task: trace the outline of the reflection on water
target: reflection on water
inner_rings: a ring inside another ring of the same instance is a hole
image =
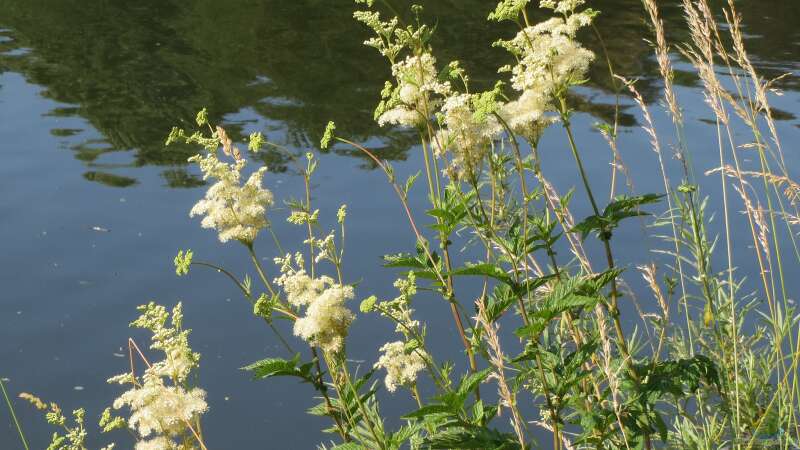
[[[360,45],[367,33],[351,17],[351,0],[333,0],[322,5],[312,0],[284,1],[201,1],[147,0],[135,2],[68,0],[0,0],[0,53],[0,69],[23,73],[30,82],[46,87],[45,96],[69,105],[50,112],[58,116],[81,115],[103,134],[104,148],[88,148],[78,129],[52,129],[54,136],[71,137],[76,157],[91,165],[105,152],[131,150],[130,166],[153,165],[180,166],[194,150],[185,148],[163,149],[163,139],[171,124],[182,121],[189,123],[195,112],[205,106],[217,119],[246,109],[259,116],[280,122],[282,140],[291,146],[313,146],[327,120],[335,120],[342,134],[362,140],[380,136],[382,157],[399,160],[416,139],[403,133],[378,129],[370,115],[389,69],[373,50]],[[477,85],[493,79],[496,68],[508,62],[508,55],[488,44],[509,34],[508,27],[484,20],[492,4],[481,0],[446,0],[427,3],[426,15],[439,20],[434,46],[441,61],[461,59]],[[748,48],[765,76],[772,77],[796,70],[800,52],[800,3],[789,0],[741,2]],[[603,12],[596,25],[618,73],[640,78],[639,89],[648,101],[658,98],[657,68],[644,38],[649,35],[637,0],[608,0],[598,6]],[[685,40],[679,2],[664,2],[663,13],[672,42]],[[575,102],[579,108],[609,122],[613,116],[613,100],[604,104],[593,98]],[[609,94],[615,88],[601,57],[591,72],[594,87]],[[176,166],[163,174],[169,186],[194,186],[198,181]],[[692,87],[699,80],[691,71],[677,71],[676,84]],[[778,86],[789,90],[798,89],[797,76],[782,79]],[[599,39],[591,33],[584,38],[596,52],[602,52]],[[621,125],[635,125],[635,118],[622,110]],[[794,120],[794,115],[775,111],[778,120]],[[238,123],[232,123],[230,133],[240,138]],[[110,179],[87,174],[85,178],[97,181]],[[269,162],[278,169],[284,166],[279,159]]]

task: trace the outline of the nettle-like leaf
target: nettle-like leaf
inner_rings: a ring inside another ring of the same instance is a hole
[[[640,391],[646,398],[651,403],[667,394],[680,397],[698,390],[702,381],[719,389],[720,383],[717,367],[711,359],[703,355],[697,355],[691,358],[675,360],[660,361],[654,364],[648,363],[634,365],[634,369],[642,381]]]
[[[570,231],[580,233],[583,240],[592,232],[597,232],[603,240],[610,238],[610,234],[619,224],[625,218],[648,215],[648,213],[640,210],[641,206],[658,202],[665,195],[653,194],[647,194],[638,196],[619,196],[609,203],[600,215],[591,215],[573,227]]]
[[[460,398],[465,399],[472,392],[490,375],[493,369],[487,368],[473,373],[471,373],[465,377],[464,377],[457,390],[456,393]]]
[[[331,450],[367,450],[367,448],[360,444],[353,442],[347,442],[333,447],[332,446]]]
[[[492,368],[487,368],[476,372],[465,375],[461,380],[457,388],[453,391],[449,391],[436,397],[434,402],[427,404],[415,411],[405,415],[403,417],[409,419],[413,418],[427,420],[433,416],[434,419],[451,419],[455,421],[454,423],[468,423],[463,415],[466,410],[466,403],[471,394],[492,372]],[[487,414],[486,409],[483,414]]]
[[[414,423],[409,423],[401,427],[396,431],[392,433],[388,436],[388,441],[390,445],[390,448],[395,449],[407,448],[406,444],[415,439],[421,440],[419,434],[423,429],[421,422],[412,422]],[[412,443],[411,448],[415,448]]]
[[[553,247],[563,234],[559,232],[555,232],[556,228],[559,224],[557,221],[550,220],[544,215],[529,215],[528,218],[530,225],[529,236],[527,242],[527,252],[531,253],[538,250],[552,251]]]
[[[467,214],[467,210],[466,205],[470,203],[475,196],[474,192],[465,193],[455,192],[455,186],[449,186],[445,189],[443,198],[441,200],[431,199],[435,207],[427,211],[427,214],[437,219],[435,224],[428,225],[429,227],[438,231],[445,236],[449,236],[456,229]]]
[[[426,405],[410,413],[404,415],[403,418],[408,419],[424,419],[430,416],[448,416],[453,413],[453,409],[449,404],[436,403],[432,404]]]
[[[529,314],[530,324],[515,330],[516,335],[535,341],[547,326],[549,322],[563,313],[578,308],[591,308],[601,300],[593,278],[586,279],[571,277],[558,281],[553,287],[551,291],[538,302],[540,306]]]
[[[497,430],[485,427],[450,427],[433,434],[426,439],[423,444],[428,446],[433,449],[483,449],[506,450],[519,449],[520,447],[513,434],[503,433]]]
[[[486,425],[498,415],[498,406],[488,405],[479,400],[468,406],[467,401],[480,384],[492,373],[492,369],[488,368],[464,376],[456,389],[436,397],[435,402],[424,406],[415,411],[404,416],[407,419],[416,419],[421,427],[432,430],[422,444],[425,448],[442,449],[515,449],[520,447],[513,434],[503,433]]]
[[[328,416],[338,418],[340,422],[352,425],[349,429],[352,433],[358,446],[353,448],[366,449],[381,448],[391,448],[385,445],[377,445],[374,440],[375,436],[363,427],[364,414],[368,414],[370,422],[377,426],[378,436],[383,442],[386,438],[383,432],[381,419],[375,398],[377,391],[377,382],[373,382],[365,388],[367,383],[375,372],[375,370],[369,370],[366,374],[355,380],[353,384],[341,390],[330,391],[340,397],[330,396],[331,406],[323,401],[308,409],[309,414],[317,416]],[[322,431],[328,433],[338,433],[338,428],[332,426]]]
[[[383,255],[384,263],[384,267],[393,268],[405,268],[422,269],[426,268],[426,264],[424,260],[420,259],[418,255],[404,254],[398,254],[394,255]]]
[[[438,279],[436,273],[442,271],[442,265],[439,255],[434,251],[430,253],[431,258],[429,259],[422,245],[418,244],[416,250],[416,254],[404,253],[383,256],[384,263],[384,267],[395,268],[404,268],[411,269],[418,278],[434,280]]]
[[[668,428],[656,406],[656,402],[670,396],[676,399],[681,399],[697,391],[703,382],[720,389],[719,373],[715,364],[710,358],[702,355],[697,355],[691,358],[680,359],[638,364],[633,365],[633,369],[639,379],[636,383],[628,377],[622,385],[627,389],[633,390],[636,394],[629,399],[623,407],[626,412],[623,420],[634,436],[642,437],[657,432],[663,441],[667,438]]]
[[[490,263],[479,263],[475,264],[469,264],[460,268],[455,269],[449,274],[456,276],[468,275],[479,276],[485,276],[496,279],[513,288],[518,287],[516,283],[508,273],[500,267]]]
[[[517,302],[517,297],[509,286],[501,284],[496,286],[491,293],[484,300],[484,308],[487,320],[493,322],[499,319],[508,309],[510,307]]]
[[[551,275],[528,279],[527,281],[517,282],[503,269],[497,265],[490,263],[476,263],[468,264],[463,267],[452,270],[449,275],[458,276],[483,276],[495,279],[510,287],[513,293],[518,296],[523,295],[529,290],[533,290],[541,286],[554,277]]]
[[[592,276],[587,280],[585,280],[581,287],[582,292],[589,292],[597,294],[601,292],[602,289],[613,281],[624,272],[624,268],[614,268],[608,269]]]
[[[552,371],[560,382],[554,386],[554,392],[557,396],[562,397],[566,395],[571,389],[579,384],[584,379],[592,373],[584,368],[583,364],[590,360],[595,353],[598,347],[598,341],[593,339],[581,345],[574,351],[567,354],[561,361],[556,364]]]
[[[421,173],[421,171],[417,171],[416,173],[409,176],[406,181],[403,188],[403,193],[407,196],[414,184],[417,179]]]
[[[300,364],[300,354],[298,353],[290,360],[279,358],[267,358],[253,363],[240,369],[252,372],[255,379],[263,379],[280,376],[291,376],[300,378],[305,381],[316,385],[316,381],[312,375],[312,371],[313,363],[311,362]]]

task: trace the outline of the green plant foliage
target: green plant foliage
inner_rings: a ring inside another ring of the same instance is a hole
[[[605,239],[609,239],[613,229],[617,228],[619,224],[622,220],[627,218],[648,215],[648,213],[640,210],[641,206],[658,202],[664,196],[655,194],[648,194],[639,196],[620,196],[606,206],[601,215],[593,215],[588,217],[581,222],[575,225],[571,231],[580,233],[583,240],[592,232],[596,232]]]

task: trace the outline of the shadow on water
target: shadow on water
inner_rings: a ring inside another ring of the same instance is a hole
[[[387,159],[402,159],[416,140],[406,133],[379,129],[371,118],[377,95],[390,72],[377,53],[361,44],[368,33],[351,18],[353,7],[351,0],[335,0],[322,6],[317,1],[239,0],[233,2],[154,0],[126,2],[27,0],[0,0],[0,70],[20,72],[31,82],[46,88],[42,95],[72,106],[56,108],[50,113],[57,116],[82,116],[104,136],[104,148],[87,147],[79,129],[54,129],[49,132],[79,142],[70,147],[78,158],[90,165],[105,153],[123,150],[132,152],[131,166],[153,165],[170,166],[163,174],[170,187],[195,186],[200,182],[180,167],[195,150],[188,148],[163,148],[164,136],[173,123],[191,124],[196,111],[206,106],[216,120],[245,109],[280,124],[282,143],[292,147],[313,147],[328,120],[335,120],[341,133],[363,141],[376,136],[382,143],[377,150]],[[438,22],[434,46],[440,61],[461,60],[478,87],[494,78],[496,68],[508,63],[508,55],[488,44],[509,34],[509,27],[485,21],[492,2],[473,0],[427,1],[426,19]],[[772,0],[741,3],[750,51],[767,78],[796,69],[800,46],[800,32],[793,24],[800,22],[800,4],[791,1]],[[599,6],[603,12],[596,24],[619,74],[640,77],[638,87],[649,102],[658,98],[657,68],[644,38],[649,35],[637,0],[609,0]],[[608,122],[613,119],[614,96],[603,95],[576,101],[578,108]],[[685,41],[678,1],[665,3],[663,11],[672,42]],[[600,93],[613,94],[614,85],[600,57],[589,76]],[[692,87],[699,81],[692,72],[678,71],[675,83]],[[274,170],[285,170],[287,161],[278,155],[271,155],[268,162]],[[635,118],[622,109],[621,125],[635,126]],[[602,49],[595,35],[584,37],[599,55]],[[798,90],[797,79],[785,78],[781,88]],[[240,124],[233,122],[231,134],[241,139]],[[777,112],[776,118],[790,120],[795,117]],[[86,175],[97,182],[109,178]],[[111,182],[117,187],[131,184]]]

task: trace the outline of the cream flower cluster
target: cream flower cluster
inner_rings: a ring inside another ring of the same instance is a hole
[[[200,355],[192,351],[189,345],[188,336],[191,331],[182,329],[182,303],[178,303],[173,309],[170,315],[163,306],[151,302],[147,305],[139,308],[143,314],[130,325],[150,330],[153,334],[150,349],[162,351],[165,355],[165,359],[151,365],[150,372],[162,377],[166,377],[177,383],[184,383],[192,370],[198,367]],[[169,318],[171,326],[166,326]]]
[[[407,278],[395,280],[394,286],[398,289],[400,295],[393,300],[381,302],[376,306],[373,302],[368,309],[377,309],[381,315],[392,318],[397,324],[396,331],[404,336],[404,340],[387,343],[380,348],[382,355],[373,367],[377,369],[385,369],[387,373],[384,382],[387,389],[391,392],[395,392],[398,386],[411,386],[415,384],[419,372],[425,369],[428,356],[423,347],[420,343],[424,340],[424,328],[420,329],[420,323],[412,318],[413,311],[410,307],[411,298],[417,293],[416,281],[413,272],[409,272]]]
[[[590,12],[573,13],[565,18],[555,17],[536,25],[525,28],[509,41],[504,42],[505,47],[520,58],[519,62],[512,70],[512,86],[519,91],[533,90],[548,95],[553,94],[557,89],[583,79],[594,56],[592,52],[582,47],[573,37],[579,28],[590,24],[593,16]]]
[[[136,444],[135,450],[178,450],[181,448],[173,440],[165,437],[155,437],[157,438],[150,439],[146,441],[141,441]]]
[[[129,405],[132,414],[128,420],[128,426],[136,431],[141,438],[148,438],[152,435],[156,435],[154,439],[144,441],[137,445],[137,450],[151,448],[174,448],[169,446],[161,447],[153,447],[157,442],[165,443],[173,441],[169,438],[180,436],[187,432],[188,424],[192,424],[196,418],[208,409],[205,399],[205,391],[199,388],[185,389],[179,386],[166,386],[163,378],[148,370],[143,376],[143,384],[124,393],[113,402],[115,410]]]
[[[395,392],[398,386],[410,386],[416,383],[417,376],[419,372],[425,369],[426,363],[421,349],[415,349],[407,353],[404,341],[395,341],[383,345],[379,351],[384,352],[374,366],[376,368],[382,368],[386,370],[387,374],[384,381],[388,391]]]
[[[408,56],[403,60],[392,65],[392,74],[398,84],[390,91],[385,91],[384,95],[390,98],[382,103],[383,108],[377,119],[380,126],[392,124],[415,127],[427,120],[426,113],[431,114],[439,101],[433,99],[434,94],[445,95],[450,92],[450,86],[448,82],[442,82],[438,80],[438,72],[435,66],[437,60],[429,53],[424,53],[418,56]]]
[[[511,40],[499,43],[516,56],[519,62],[511,70],[511,86],[522,94],[518,98],[502,106],[499,113],[515,132],[533,141],[537,140],[542,131],[554,121],[545,112],[552,110],[553,97],[563,89],[582,80],[594,58],[594,54],[580,45],[575,39],[575,35],[579,29],[592,23],[595,12],[589,9],[581,12],[574,11],[585,2],[581,0],[541,0],[540,7],[552,9],[564,17],[554,17],[522,30]]]
[[[585,0],[540,0],[540,7],[543,8],[553,9],[555,12],[566,15],[573,13],[577,8],[585,4]]]
[[[459,176],[473,177],[477,174],[486,156],[489,152],[492,141],[502,130],[495,116],[488,116],[478,119],[472,104],[472,96],[468,94],[454,94],[447,98],[441,108],[441,121],[445,127],[438,133],[436,150],[438,156],[442,157],[446,153],[452,154],[451,167]]]
[[[240,184],[241,172],[246,163],[243,159],[238,159],[230,165],[219,160],[215,152],[211,152],[204,156],[196,155],[188,160],[197,163],[204,174],[204,179],[212,178],[218,181],[208,189],[205,195],[191,210],[190,216],[204,215],[201,224],[203,228],[212,228],[218,230],[220,242],[237,240],[246,244],[253,242],[260,230],[267,226],[266,208],[273,204],[273,197],[270,191],[262,187],[262,178],[267,169],[263,167],[252,173],[244,185]]]
[[[134,430],[142,440],[136,446],[136,450],[180,448],[172,439],[183,436],[189,432],[189,428],[208,408],[205,398],[206,393],[202,389],[184,387],[191,371],[198,366],[199,355],[191,350],[188,341],[189,330],[182,330],[182,308],[180,303],[173,309],[170,315],[164,307],[153,302],[139,308],[143,314],[130,325],[150,330],[153,334],[151,348],[165,353],[165,359],[148,366],[139,380],[133,373],[127,373],[110,378],[109,383],[132,384],[131,388],[118,397],[112,405],[116,410],[128,405],[132,413],[127,421],[128,427]]]
[[[515,100],[506,103],[502,105],[498,113],[503,118],[514,133],[527,139],[531,142],[536,142],[539,138],[544,130],[556,120],[554,117],[546,115],[546,112],[552,109],[550,99],[543,92],[530,89],[523,91],[521,95]]]
[[[317,345],[327,352],[337,353],[343,349],[346,336],[350,325],[354,319],[353,313],[345,306],[345,302],[354,297],[353,287],[336,283],[330,277],[324,276],[317,278],[312,278],[302,269],[295,270],[291,266],[291,256],[287,254],[286,258],[277,258],[276,262],[282,265],[282,275],[275,280],[276,284],[282,287],[287,295],[287,301],[297,308],[305,307],[305,315],[295,321],[293,329],[294,334],[313,345]],[[297,261],[302,262],[301,258],[295,257]]]
[[[279,277],[275,279],[275,283],[283,287],[287,295],[287,301],[295,307],[310,306],[323,290],[329,285],[333,284],[333,280],[330,277],[324,276],[317,278],[311,278],[302,268],[301,270],[284,273]]]
[[[354,12],[354,18],[358,21],[363,23],[372,29],[377,35],[364,41],[364,45],[376,48],[382,55],[392,60],[396,57],[399,52],[403,49],[403,45],[395,41],[393,37],[397,28],[399,21],[397,17],[391,19],[386,21],[381,20],[380,12],[365,10],[367,11],[358,11]]]

